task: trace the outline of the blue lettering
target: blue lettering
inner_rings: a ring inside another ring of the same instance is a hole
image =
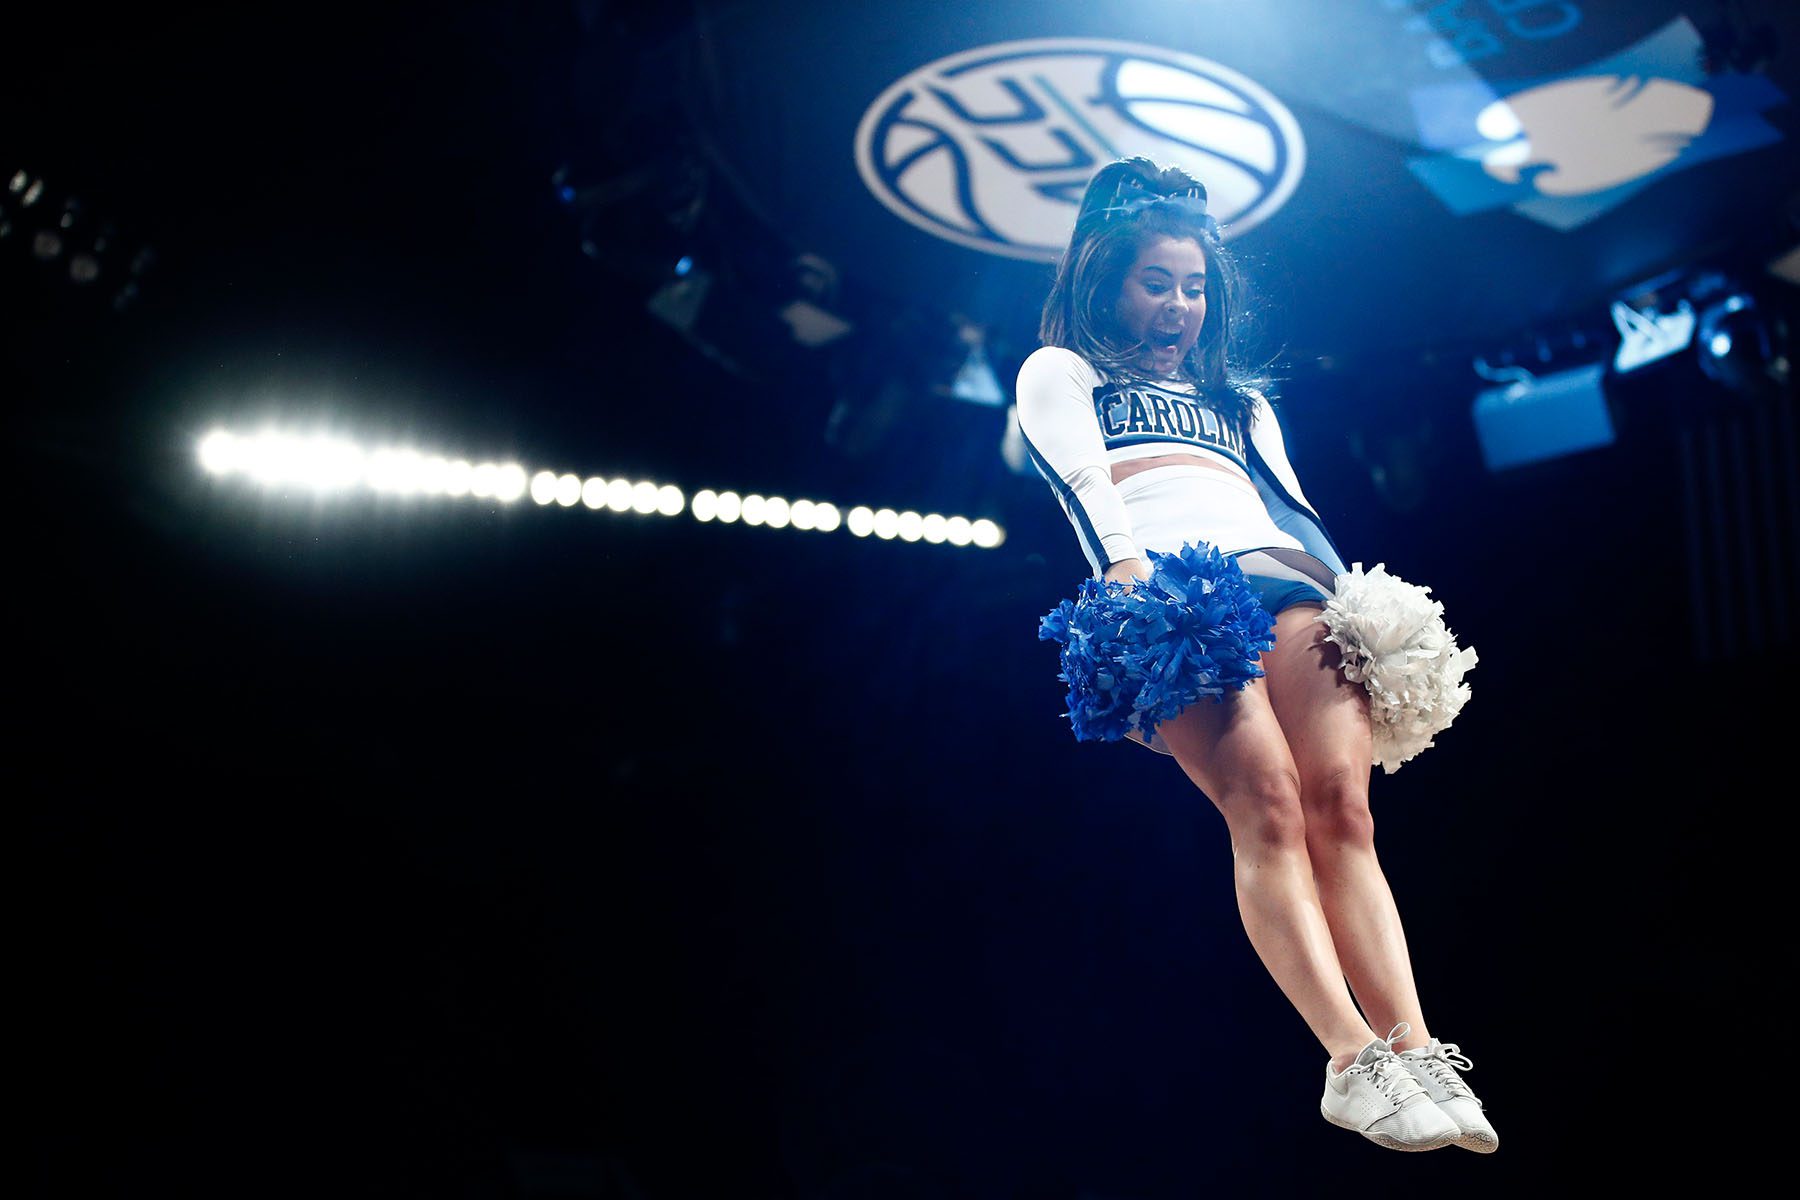
[[[1128,397],[1128,409],[1129,415],[1126,427],[1126,431],[1130,433],[1140,433],[1149,431],[1149,415],[1142,397],[1135,393],[1130,393]]]
[[[1195,406],[1185,401],[1175,400],[1172,405],[1177,436],[1186,439],[1195,439],[1197,431],[1197,422],[1195,414]]]
[[[1103,407],[1100,415],[1103,433],[1107,439],[1117,438],[1125,432],[1121,410],[1124,404],[1123,397],[1116,393],[1103,398]]]
[[[1575,29],[1581,23],[1581,12],[1575,4],[1557,0],[1488,0],[1489,5],[1499,14],[1506,15],[1505,27],[1521,37],[1541,40],[1561,36]],[[1538,15],[1551,18],[1550,24],[1527,16],[1530,10],[1547,7],[1549,11]]]
[[[1464,63],[1499,53],[1503,48],[1501,40],[1484,26],[1477,23],[1464,28],[1451,36],[1450,42],[1453,51]]]
[[[1426,47],[1428,59],[1438,68],[1447,68],[1500,52],[1503,48],[1501,42],[1480,19],[1463,15],[1458,10],[1465,0],[1441,0],[1423,14],[1423,20],[1413,19],[1428,28],[1438,30],[1444,36],[1430,40]]]
[[[1173,427],[1171,419],[1169,398],[1154,393],[1150,398],[1150,402],[1155,414],[1155,427],[1158,432],[1170,433]]]
[[[1220,425],[1216,414],[1211,409],[1201,408],[1199,412],[1201,424],[1201,440],[1216,442],[1220,439]]]

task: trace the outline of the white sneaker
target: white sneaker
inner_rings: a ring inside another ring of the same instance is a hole
[[[1473,1063],[1461,1054],[1457,1043],[1444,1044],[1434,1037],[1428,1046],[1400,1052],[1399,1059],[1430,1096],[1436,1105],[1458,1125],[1460,1132],[1455,1144],[1479,1153],[1490,1153],[1498,1149],[1497,1135],[1482,1111],[1484,1106],[1458,1074],[1457,1068],[1472,1069]]]
[[[1406,1151],[1430,1151],[1450,1144],[1463,1134],[1457,1122],[1440,1108],[1391,1047],[1405,1036],[1410,1027],[1402,1022],[1394,1027],[1388,1038],[1371,1041],[1342,1073],[1333,1071],[1328,1061],[1320,1113],[1332,1124],[1356,1131],[1385,1148]]]

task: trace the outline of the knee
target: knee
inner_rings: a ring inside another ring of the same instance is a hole
[[[1304,850],[1306,843],[1306,818],[1302,805],[1299,779],[1293,772],[1278,770],[1243,780],[1228,802],[1227,815],[1234,842],[1240,846],[1248,845],[1264,850]]]
[[[1374,828],[1368,800],[1368,767],[1346,764],[1322,772],[1306,786],[1303,798],[1308,842],[1314,846],[1373,846]]]

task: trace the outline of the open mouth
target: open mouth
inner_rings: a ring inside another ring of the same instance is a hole
[[[1149,330],[1148,339],[1151,345],[1160,348],[1172,348],[1177,345],[1183,332],[1178,329],[1172,331],[1154,328]]]

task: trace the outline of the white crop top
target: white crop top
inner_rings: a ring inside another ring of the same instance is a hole
[[[1276,502],[1297,501],[1317,523],[1288,465],[1279,425],[1265,398],[1256,394],[1247,452],[1242,434],[1200,402],[1189,385],[1110,379],[1078,354],[1056,346],[1035,350],[1020,369],[1016,393],[1019,423],[1032,462],[1051,487],[1073,526],[1096,577],[1113,563],[1143,555],[1144,550],[1174,551],[1187,542],[1206,541],[1228,554],[1270,547],[1335,555],[1317,544],[1308,545],[1275,523],[1260,492],[1271,485],[1253,477],[1250,460],[1255,457],[1288,494]],[[1115,485],[1110,474],[1113,464],[1176,453],[1203,456],[1227,471],[1185,464],[1148,468]]]

